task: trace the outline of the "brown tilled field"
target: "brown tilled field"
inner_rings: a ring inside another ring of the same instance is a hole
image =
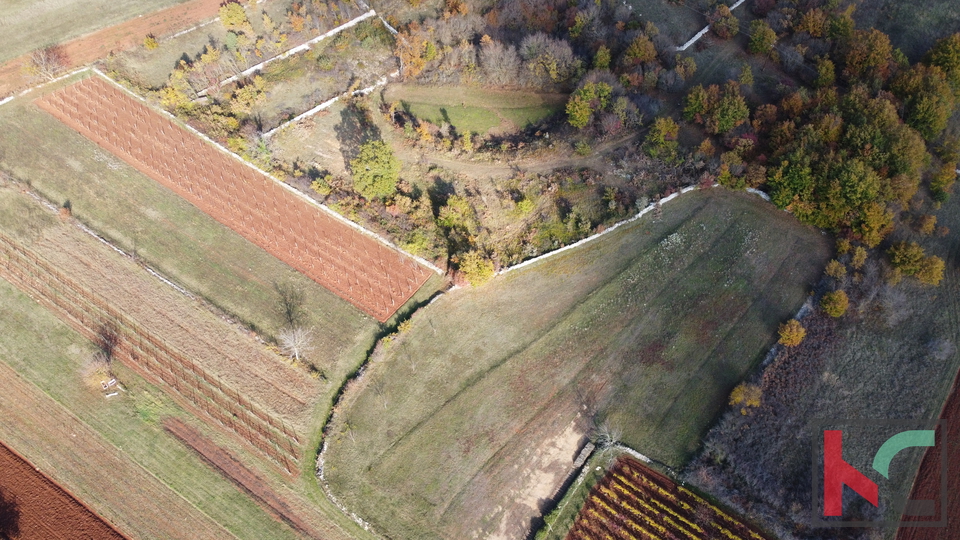
[[[896,540],[951,540],[960,537],[960,480],[960,415],[960,374],[954,382],[953,392],[946,402],[940,418],[946,421],[946,441],[948,454],[947,489],[947,511],[948,523],[946,527],[904,526],[897,531]],[[941,446],[933,446],[925,454],[910,494],[910,500],[934,500],[936,507],[936,515],[927,517],[919,517],[903,516],[903,521],[920,522],[941,520],[941,477],[942,451]]]
[[[167,388],[184,406],[205,414],[206,419],[219,423],[293,473],[300,458],[300,441],[308,439],[312,412],[322,388],[322,382],[309,376],[305,369],[293,367],[259,343],[143,271],[135,264],[71,225],[48,228],[35,240],[28,243],[0,233],[0,275],[29,293],[94,341],[102,340],[105,329],[115,337],[114,355],[149,379]]]
[[[122,535],[58,485],[5,445],[0,442],[0,537],[13,540],[44,539],[94,540],[125,539]]]
[[[312,205],[262,173],[240,162],[98,77],[92,77],[38,99],[38,104],[55,117],[156,180],[230,228],[383,323],[411,297],[428,278],[431,271],[411,258]]]

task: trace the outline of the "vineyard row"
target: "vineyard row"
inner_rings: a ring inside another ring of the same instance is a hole
[[[151,381],[174,390],[188,408],[200,411],[230,430],[291,472],[296,470],[299,457],[298,438],[292,429],[265,412],[158,337],[154,335],[113,307],[100,295],[66,276],[47,261],[23,247],[16,241],[0,231],[0,275],[58,313],[79,332],[97,342],[106,328],[116,336],[117,342],[113,352],[116,358]]]

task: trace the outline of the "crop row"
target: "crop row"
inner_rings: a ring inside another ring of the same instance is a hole
[[[630,540],[670,538],[674,539],[697,540],[712,538],[728,540],[765,540],[762,536],[699,496],[629,458],[622,458],[593,489],[567,536],[567,540]]]
[[[299,454],[296,434],[289,427],[258,408],[237,392],[224,385],[194,362],[120,312],[98,294],[65,275],[51,264],[0,231],[0,274],[58,313],[77,330],[92,340],[102,339],[105,329],[115,335],[117,342],[113,351],[117,358],[149,380],[175,390],[189,408],[201,411],[239,436],[291,472],[295,471]]]
[[[167,187],[212,217],[381,321],[387,320],[419,287],[430,276],[428,271],[406,255],[379,242],[315,208],[260,172],[237,161],[98,77],[92,77],[37,99],[38,105],[69,126]]]

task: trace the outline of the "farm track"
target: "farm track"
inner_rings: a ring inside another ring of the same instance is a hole
[[[5,501],[14,503],[19,514],[16,524],[19,534],[13,538],[43,538],[51,540],[70,539],[123,540],[124,537],[60,486],[2,443],[0,443],[0,493]],[[0,521],[8,517],[0,514]]]
[[[62,45],[69,59],[67,70],[91,63],[112,53],[132,48],[140,44],[149,33],[159,37],[192,27],[200,22],[217,16],[222,0],[192,0],[187,2],[128,20],[120,24],[99,30],[72,40]],[[0,65],[0,97],[31,85],[30,77],[24,73],[23,69],[29,62],[29,55],[24,55]]]
[[[208,463],[218,470],[256,500],[276,517],[282,520],[306,537],[321,537],[312,528],[301,520],[285,501],[276,494],[261,477],[245,466],[229,453],[178,419],[169,417],[163,424],[165,429],[186,445],[195,451]]]
[[[186,300],[158,284],[151,285],[146,275],[118,263],[116,254],[106,254],[108,248],[80,236],[79,230],[56,231],[29,248],[0,232],[0,275],[49,308],[85,336],[95,341],[108,329],[116,336],[115,357],[151,381],[165,388],[183,406],[198,413],[214,425],[219,424],[294,475],[298,469],[301,437],[292,426],[263,408],[285,400],[275,392],[255,393],[258,387],[280,386],[283,379],[288,379],[291,392],[297,391],[299,381],[301,399],[307,398],[314,383],[303,374],[274,357],[224,323],[218,328],[212,315],[207,319]],[[304,417],[312,409],[305,403],[297,408]],[[178,347],[192,342],[202,344],[199,348]],[[67,277],[72,270],[76,277]]]
[[[93,77],[39,98],[38,105],[64,123],[184,198],[209,215],[383,323],[411,297],[429,277],[430,271],[403,253],[382,243],[315,207],[258,171],[235,160],[101,79]]]

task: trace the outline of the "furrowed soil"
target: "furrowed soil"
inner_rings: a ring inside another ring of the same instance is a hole
[[[685,195],[664,205],[659,219],[654,212],[593,242],[498,277],[484,287],[451,292],[416,314],[411,327],[372,358],[365,376],[348,392],[330,430],[323,471],[338,497],[384,535],[406,538],[522,538],[567,477],[585,435],[601,423],[621,431],[624,443],[670,466],[682,465],[697,448],[702,434],[726,404],[730,389],[761,359],[775,339],[777,324],[796,313],[830,253],[827,237],[750,195],[714,189]]]
[[[123,536],[61,487],[3,444],[0,443],[0,512],[0,532],[13,540],[35,538],[74,540],[124,540]]]
[[[904,526],[897,531],[896,540],[947,540],[960,536],[960,490],[958,484],[960,480],[960,462],[957,458],[960,454],[960,376],[958,376],[951,395],[948,399],[940,416],[946,423],[945,438],[947,447],[935,446],[925,453],[910,494],[910,500],[932,500],[937,507],[934,515],[922,518],[904,516],[902,520],[912,522],[934,521],[947,518],[947,527],[916,527]],[[942,479],[944,450],[947,454],[946,517],[940,512],[943,507]]]
[[[236,160],[98,77],[91,77],[40,98],[37,104],[61,121],[182,196],[200,209],[381,322],[385,322],[413,296],[431,275],[431,271],[397,249],[388,246],[283,188],[278,182]]]

